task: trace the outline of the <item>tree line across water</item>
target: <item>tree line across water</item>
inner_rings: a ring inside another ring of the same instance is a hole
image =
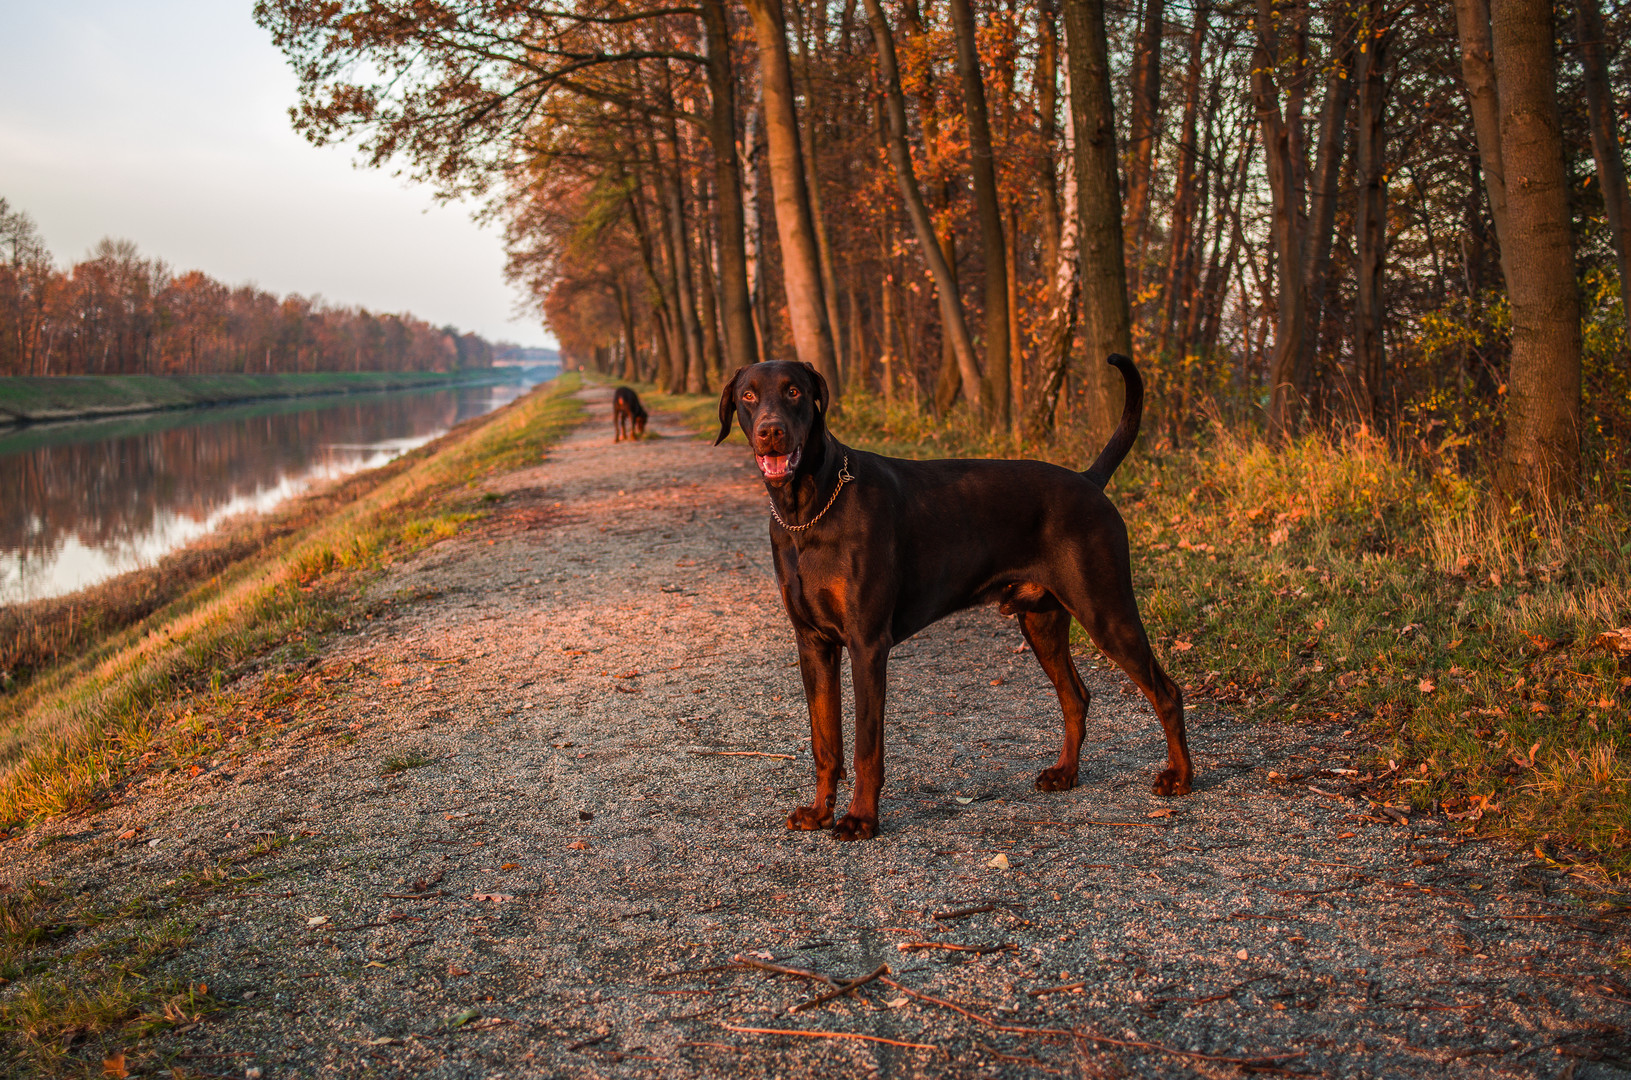
[[[143,257],[130,241],[102,240],[84,260],[60,270],[29,216],[0,197],[0,376],[248,373],[334,371],[444,371],[492,366],[494,347],[479,335],[432,325],[409,314],[380,314],[293,294],[281,298],[252,285],[228,286],[197,270],[177,274],[161,260]]]
[[[1104,354],[1132,351],[1154,383],[1158,431],[1183,440],[1210,410],[1255,412],[1274,435],[1341,421],[1483,440],[1521,485],[1565,491],[1578,476],[1582,437],[1612,445],[1631,415],[1622,345],[1631,217],[1617,127],[1628,76],[1619,54],[1627,13],[1592,0],[1202,0],[700,0],[686,4],[635,0],[260,0],[255,12],[301,76],[294,123],[314,141],[347,141],[451,195],[485,194],[508,228],[510,270],[546,316],[568,358],[691,392],[716,389],[735,364],[792,356],[819,367],[838,396],[860,391],[941,416],[962,400],[988,431],[1037,438],[1060,418],[1101,431],[1114,423],[1121,391]]]

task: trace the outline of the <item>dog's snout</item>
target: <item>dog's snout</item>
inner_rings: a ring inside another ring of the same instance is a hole
[[[757,422],[754,431],[755,439],[760,442],[776,442],[784,439],[786,433],[784,425],[779,417],[767,417]]]

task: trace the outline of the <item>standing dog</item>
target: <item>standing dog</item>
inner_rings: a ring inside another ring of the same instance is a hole
[[[615,437],[614,444],[621,441],[625,436],[625,425],[630,429],[626,436],[632,440],[643,438],[649,416],[634,390],[627,387],[618,387],[614,394],[613,405]]]
[[[876,835],[883,771],[883,722],[887,661],[891,647],[954,611],[990,602],[1019,618],[1021,630],[1056,689],[1064,717],[1064,740],[1056,762],[1037,777],[1039,790],[1067,790],[1076,784],[1089,693],[1069,656],[1070,617],[1080,620],[1100,649],[1126,672],[1152,702],[1167,737],[1167,764],[1152,787],[1161,796],[1189,793],[1194,772],[1186,743],[1182,694],[1152,655],[1132,588],[1127,528],[1102,489],[1135,440],[1142,412],[1143,381],[1129,359],[1111,356],[1127,383],[1125,412],[1107,445],[1086,473],[1028,460],[900,460],[858,451],[840,444],[824,425],[829,392],[824,380],[808,363],[765,362],[737,370],[721,394],[719,445],[737,421],[747,435],[770,496],[774,566],[795,637],[810,717],[817,784],[814,801],[789,813],[788,828],[809,831],[830,825],[839,840],[865,839]],[[839,650],[849,650],[855,695],[855,784],[847,813],[834,821],[837,783],[843,774]]]

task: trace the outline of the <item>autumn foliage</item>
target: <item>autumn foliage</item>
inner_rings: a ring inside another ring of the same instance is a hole
[[[103,240],[84,260],[60,270],[27,215],[0,200],[0,375],[190,374],[337,371],[440,371],[491,366],[492,346],[476,334],[436,327],[407,314],[378,314],[294,294],[281,298],[251,285],[228,286],[199,271],[175,272],[161,260],[143,257],[129,241]]]

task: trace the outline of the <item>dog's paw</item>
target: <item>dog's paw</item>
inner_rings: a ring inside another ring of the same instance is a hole
[[[797,831],[814,831],[832,824],[833,814],[831,810],[822,811],[815,807],[798,807],[788,814],[787,829]]]
[[[870,839],[877,835],[877,821],[858,817],[850,814],[846,815],[833,824],[833,832],[836,838],[842,841],[850,841]]]
[[[1172,768],[1167,768],[1160,773],[1152,787],[1153,794],[1164,796],[1178,796],[1190,794],[1191,786],[1188,778],[1180,779],[1178,771]]]
[[[1039,791],[1063,791],[1072,789],[1076,785],[1077,777],[1077,769],[1067,769],[1056,766],[1047,769],[1039,774],[1035,782],[1035,788]]]

